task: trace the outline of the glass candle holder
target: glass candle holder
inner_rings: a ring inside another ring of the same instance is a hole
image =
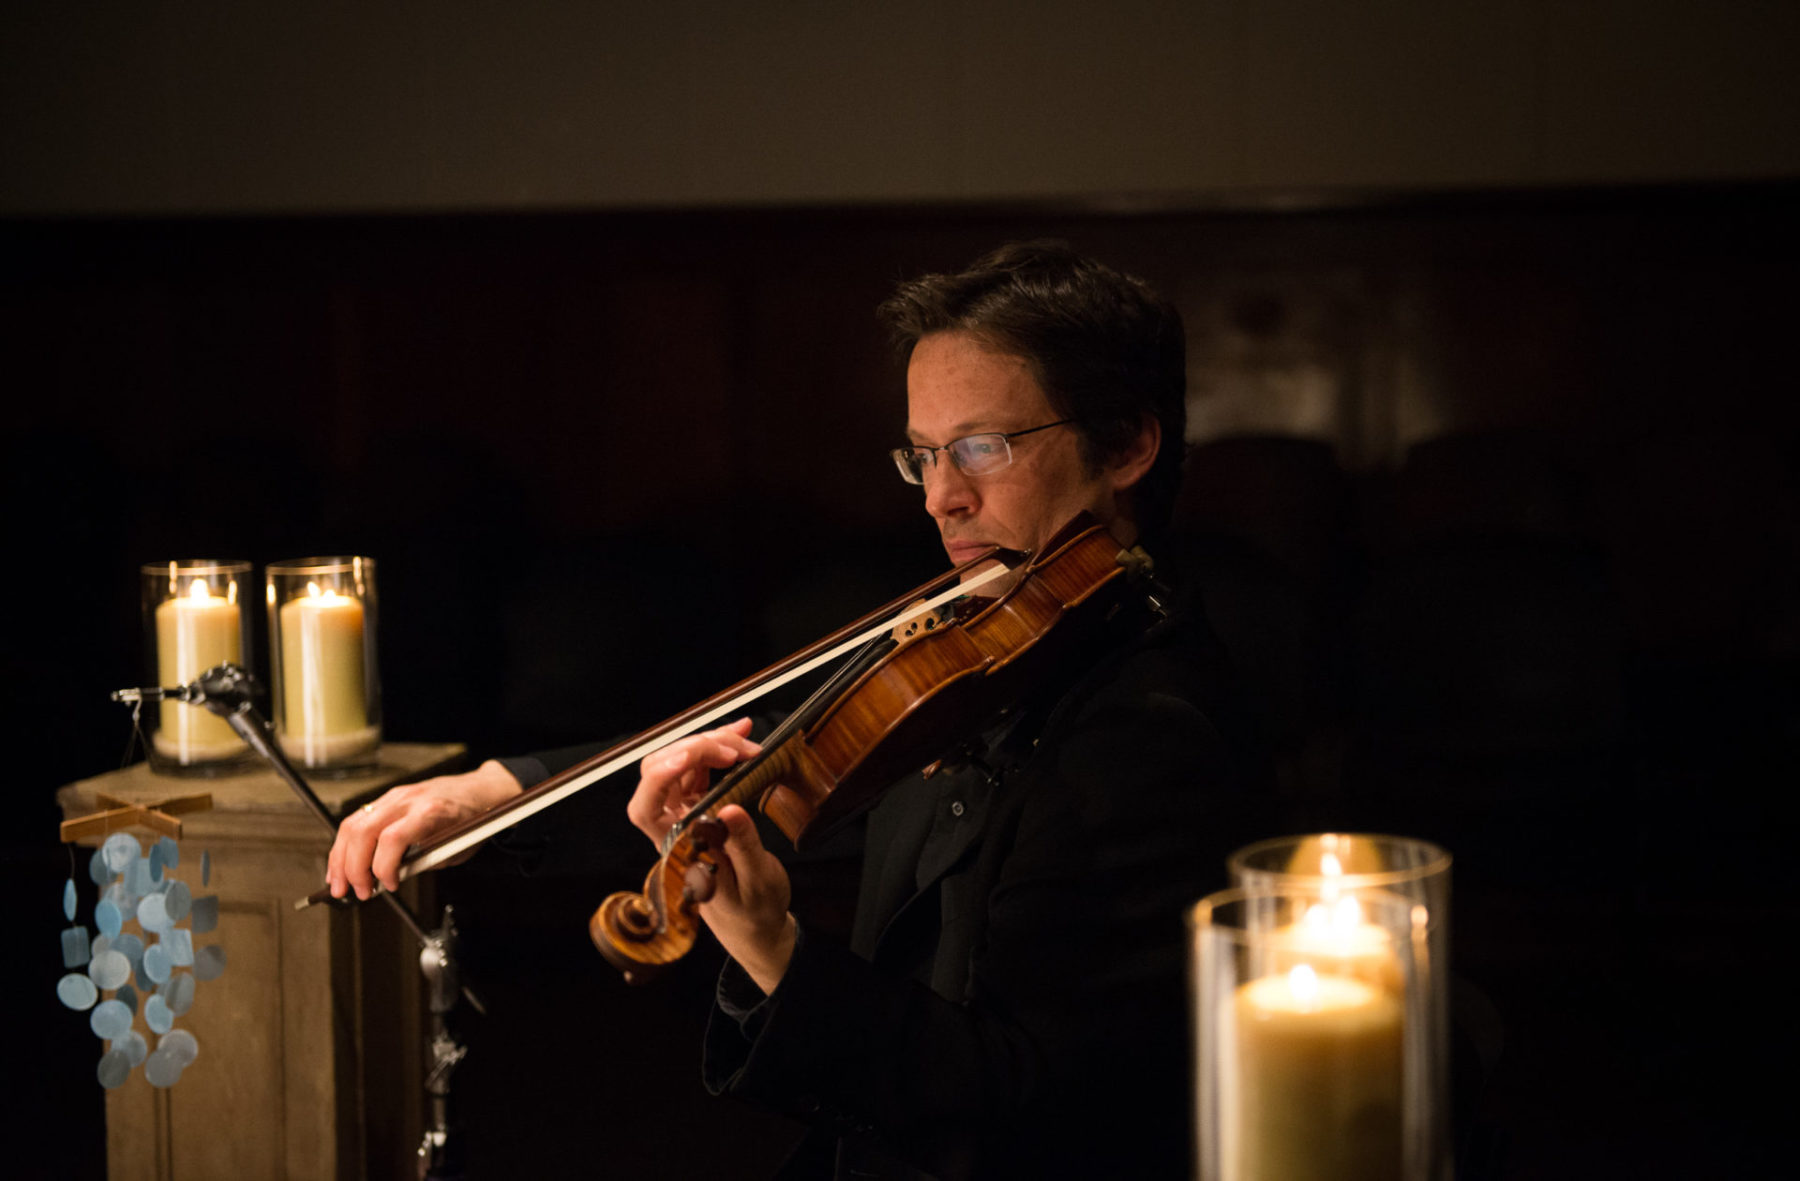
[[[306,557],[271,563],[265,573],[271,649],[273,725],[285,753],[298,765],[312,771],[346,774],[374,764],[381,744],[381,702],[376,658],[377,606],[375,563],[370,557]]]
[[[1401,895],[1375,891],[1345,901],[1323,930],[1311,920],[1318,897],[1306,889],[1279,887],[1266,890],[1229,889],[1201,900],[1190,913],[1191,957],[1190,990],[1194,1019],[1197,1176],[1203,1181],[1424,1181],[1431,1176],[1439,1122],[1429,1074],[1435,1036],[1423,968],[1426,946],[1424,909]]]
[[[141,605],[145,636],[146,684],[169,688],[190,683],[203,672],[227,661],[249,669],[249,612],[243,596],[250,586],[251,563],[237,560],[187,560],[148,564],[140,568]],[[167,699],[142,716],[151,770],[164,774],[205,776],[231,773],[248,761],[252,752],[226,721],[203,707]]]
[[[1416,962],[1431,1030],[1426,1071],[1417,1082],[1430,1090],[1433,1125],[1426,1140],[1431,1154],[1418,1176],[1443,1181],[1453,1175],[1450,1094],[1449,984],[1451,855],[1438,845],[1420,839],[1384,834],[1350,833],[1312,833],[1276,838],[1249,845],[1230,855],[1227,863],[1231,884],[1254,894],[1288,890],[1309,899],[1315,921],[1346,899],[1358,899],[1374,893],[1393,894],[1424,910],[1425,944]]]

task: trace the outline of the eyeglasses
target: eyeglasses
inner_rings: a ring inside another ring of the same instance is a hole
[[[909,446],[892,449],[890,454],[903,479],[914,485],[923,484],[925,472],[936,464],[938,451],[946,453],[957,470],[966,475],[974,476],[988,474],[1008,466],[1013,458],[1009,440],[1069,423],[1074,420],[1065,419],[1035,427],[1012,432],[982,433],[961,438],[939,447]]]

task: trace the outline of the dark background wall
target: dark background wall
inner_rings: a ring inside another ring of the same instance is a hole
[[[1791,177],[1800,166],[1800,82],[1792,68],[1800,16],[1785,0],[1495,0],[1477,5],[1391,0],[1348,6],[1327,0],[926,0],[882,6],[791,0],[576,4],[553,0],[399,0],[386,4],[98,0],[82,6],[13,3],[0,17],[0,212],[12,214],[399,212],[1129,197],[1326,187],[1474,188]]]

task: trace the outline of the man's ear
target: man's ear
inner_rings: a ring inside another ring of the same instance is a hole
[[[1160,422],[1153,414],[1145,414],[1142,419],[1140,429],[1135,437],[1108,465],[1109,480],[1114,491],[1124,491],[1136,485],[1149,471],[1158,455],[1162,439]]]

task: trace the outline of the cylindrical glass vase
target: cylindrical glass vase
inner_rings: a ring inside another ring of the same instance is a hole
[[[1428,1071],[1419,1081],[1430,1089],[1433,1125],[1428,1138],[1430,1157],[1417,1177],[1446,1181],[1454,1172],[1451,1128],[1449,991],[1451,854],[1434,843],[1410,837],[1362,833],[1315,833],[1273,838],[1244,847],[1227,858],[1231,884],[1254,894],[1286,889],[1312,898],[1315,917],[1347,898],[1358,898],[1376,892],[1398,895],[1424,911],[1426,941],[1416,965],[1426,999],[1430,1029]]]
[[[206,670],[228,662],[250,669],[249,614],[244,597],[250,586],[251,563],[237,560],[187,560],[148,564],[140,568],[141,605],[145,636],[146,684],[169,688],[188,684]],[[251,751],[227,722],[202,706],[167,699],[142,715],[151,769],[162,774],[206,776],[233,773],[249,760]]]
[[[1370,891],[1338,907],[1323,926],[1312,919],[1318,897],[1309,891],[1277,887],[1263,892],[1233,888],[1205,898],[1191,910],[1191,996],[1194,1008],[1197,1177],[1208,1181],[1427,1181],[1436,1154],[1437,1102],[1428,1076],[1435,1038],[1422,963],[1427,954],[1423,908],[1396,894]]]
[[[271,650],[273,722],[277,737],[289,758],[306,770],[343,775],[366,768],[376,762],[381,742],[381,699],[376,657],[378,602],[373,558],[345,556],[301,558],[271,563],[265,573]]]

